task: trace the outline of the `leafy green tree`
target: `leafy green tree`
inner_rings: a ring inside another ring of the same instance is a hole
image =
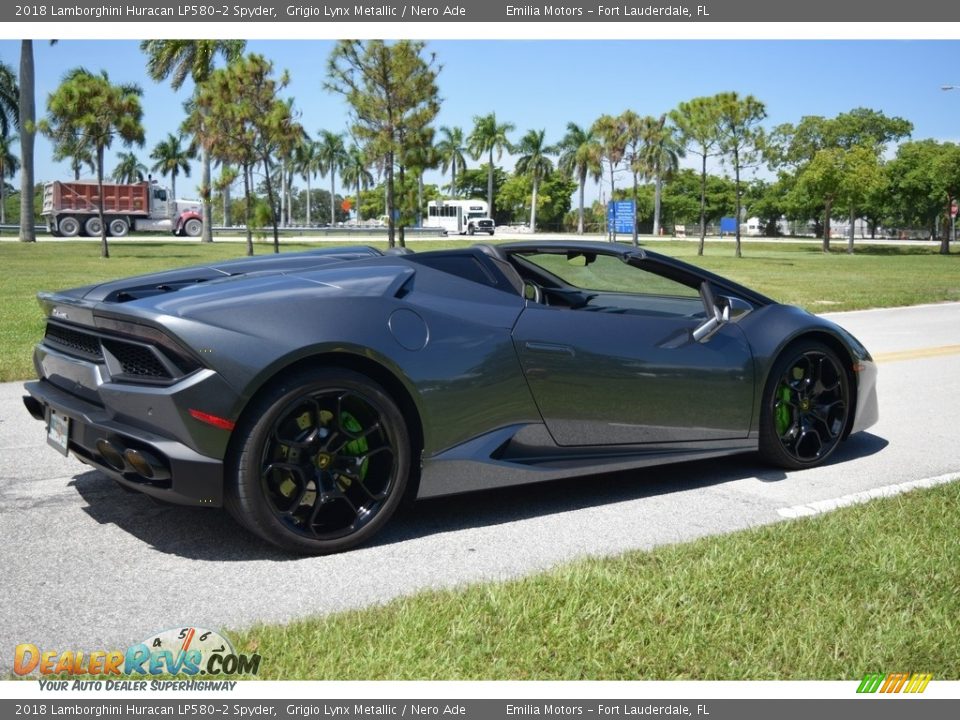
[[[893,223],[910,226],[922,225],[929,228],[931,238],[935,238],[938,220],[944,219],[944,226],[948,226],[951,202],[960,196],[960,146],[953,143],[940,143],[932,139],[902,143],[898,148],[896,157],[884,166],[886,185],[884,192],[886,217]],[[948,254],[950,247],[950,232],[942,232],[940,254]]]
[[[710,157],[715,157],[721,153],[721,139],[720,124],[721,120],[720,103],[716,96],[710,97],[696,97],[689,102],[681,102],[676,109],[669,113],[670,118],[677,127],[680,134],[680,144],[686,147],[687,152],[697,156],[701,159],[700,182],[700,217],[699,221],[700,233],[698,255],[703,255],[705,243],[707,216],[707,162]]]
[[[789,188],[787,184],[781,180],[773,182],[757,179],[748,184],[744,193],[744,202],[746,213],[748,217],[756,216],[764,223],[764,234],[768,236],[775,236],[779,234],[779,219],[787,213],[786,196]]]
[[[507,136],[516,129],[514,124],[508,122],[498,123],[494,112],[486,115],[473,117],[474,127],[467,140],[469,151],[473,158],[477,160],[486,153],[488,157],[487,170],[487,200],[490,214],[492,218],[495,212],[494,199],[494,152],[497,159],[501,159],[504,150],[511,151],[513,146]]]
[[[341,172],[342,181],[348,186],[356,189],[355,197],[356,219],[358,223],[362,220],[361,207],[362,209],[361,190],[373,185],[373,175],[368,169],[366,157],[361,149],[356,145],[352,145],[347,151],[346,159]]]
[[[132,152],[118,153],[118,163],[115,167],[111,175],[112,180],[117,183],[125,184],[129,184],[141,182],[145,179],[147,172],[147,168],[139,159],[135,153]]]
[[[783,166],[792,169],[797,184],[821,151],[830,149],[848,151],[855,147],[870,148],[879,159],[889,143],[909,136],[913,125],[900,117],[888,117],[880,112],[864,108],[857,108],[832,118],[817,116],[804,116],[797,125],[785,124],[776,127],[771,134],[765,152],[769,164],[776,167]],[[822,157],[817,167],[810,171],[802,187],[796,187],[789,193],[789,203],[794,217],[821,215],[824,238],[824,251],[829,250],[830,215],[833,201],[810,191],[818,187],[826,189],[830,186],[815,180],[824,174],[826,161]],[[782,180],[789,182],[788,177],[782,174]]]
[[[147,70],[150,77],[157,83],[169,78],[173,90],[178,90],[189,76],[194,84],[194,95],[198,90],[199,85],[210,78],[219,57],[229,63],[239,59],[243,54],[246,43],[241,40],[192,40],[175,39],[171,40],[146,40],[141,43],[140,48],[147,56]],[[201,188],[203,231],[202,242],[212,242],[212,220],[210,202],[211,184],[211,158],[206,147],[201,144]]]
[[[182,144],[184,136],[168,133],[167,137],[158,143],[151,152],[150,158],[156,161],[150,169],[154,172],[159,172],[164,176],[169,176],[171,183],[171,192],[174,198],[177,198],[176,185],[176,178],[181,172],[188,178],[190,174],[190,160],[196,157],[196,149],[192,144],[185,147]]]
[[[274,252],[279,253],[279,241],[276,193],[273,178],[273,157],[288,155],[303,136],[303,127],[294,119],[290,105],[277,96],[289,82],[286,72],[278,79],[273,78],[273,65],[262,56],[251,54],[235,61],[225,68],[214,70],[208,79],[198,87],[192,111],[185,124],[213,158],[240,166],[244,175],[245,217],[248,255],[253,255],[252,231],[251,172],[259,164],[262,168],[272,223]]]
[[[577,234],[584,234],[584,198],[586,181],[589,177],[598,183],[602,174],[602,151],[592,128],[585,129],[570,121],[567,125],[567,131],[557,147],[559,153],[558,168],[561,172],[574,177],[578,184],[578,217],[576,229]]]
[[[735,91],[717,94],[719,117],[719,146],[724,158],[733,166],[736,195],[735,210],[736,224],[735,243],[735,254],[738,258],[742,256],[740,231],[742,203],[741,190],[741,173],[744,168],[759,161],[764,143],[764,134],[759,124],[766,116],[765,105],[751,95],[740,97]]]
[[[593,123],[591,129],[597,138],[600,145],[602,160],[606,162],[609,171],[610,193],[610,200],[613,200],[615,192],[615,173],[618,166],[623,159],[627,148],[627,137],[624,126],[620,118],[604,114]],[[616,241],[616,226],[607,227],[608,240]]]
[[[142,124],[141,89],[135,85],[112,85],[105,70],[95,75],[80,67],[69,72],[57,89],[47,100],[48,113],[39,128],[56,143],[71,137],[79,146],[90,148],[95,158],[98,192],[98,211],[101,235],[101,257],[108,258],[107,230],[103,205],[104,154],[116,137],[126,146],[144,144],[144,130]]]
[[[489,165],[485,164],[477,168],[464,170],[457,176],[457,195],[466,198],[482,198],[486,193],[490,171]],[[494,167],[493,171],[495,198],[498,198],[500,190],[507,178],[507,174],[501,167]],[[492,214],[495,220],[501,214],[498,208],[496,214]]]
[[[95,172],[96,166],[93,150],[79,135],[70,135],[65,133],[55,141],[53,146],[52,157],[55,161],[67,161],[69,165],[75,181],[79,181],[84,168],[88,168],[91,173]]]
[[[336,173],[341,171],[347,159],[347,153],[344,143],[343,135],[325,130],[321,130],[317,149],[319,164],[320,174],[324,176],[330,175],[330,223],[334,226],[336,213],[335,202],[335,195]]]
[[[735,202],[735,191],[733,181],[727,178],[711,174],[707,176],[705,188],[701,197],[702,176],[694,170],[687,168],[678,171],[669,183],[664,186],[662,205],[664,215],[677,224],[697,223],[702,215],[707,223],[717,223]]]
[[[457,185],[457,173],[466,169],[466,162],[465,155],[468,151],[462,128],[442,126],[440,130],[442,136],[436,147],[440,160],[441,171],[446,173],[449,168],[451,175],[450,192],[451,196],[455,196]]]
[[[438,68],[433,54],[426,60],[422,55],[425,46],[423,42],[403,40],[390,44],[380,40],[367,41],[345,40],[338,42],[331,54],[327,66],[328,81],[325,87],[344,96],[353,110],[353,134],[365,144],[368,157],[383,159],[388,223],[388,243],[392,248],[395,244],[395,200],[394,169],[398,161],[409,148],[404,144],[422,142],[421,130],[431,124],[439,110],[439,93],[436,82]]]
[[[410,170],[415,179],[415,192],[407,196],[404,204],[407,209],[412,211],[408,216],[415,226],[419,227],[422,223],[422,218],[425,206],[425,197],[424,172],[429,169],[436,168],[441,162],[440,154],[433,142],[434,132],[433,128],[428,126],[421,129],[415,142],[410,143],[401,160],[401,168]]]
[[[237,169],[221,161],[220,166],[220,174],[214,182],[214,189],[220,193],[222,204],[222,215],[223,225],[228,227],[232,226],[232,213],[231,188],[239,176]]]
[[[576,181],[562,173],[553,172],[540,180],[537,197],[537,222],[540,227],[560,228],[571,207],[571,197],[576,189]],[[533,178],[531,174],[515,173],[505,177],[497,195],[497,205],[501,218],[498,223],[505,224],[517,221],[528,221],[531,213]]]
[[[545,130],[529,130],[518,143],[516,149],[520,156],[516,164],[516,172],[531,177],[531,195],[530,228],[531,232],[536,232],[537,198],[539,187],[541,180],[552,172],[553,164],[548,155],[555,150],[545,142]]]
[[[5,133],[0,133],[0,224],[6,224],[6,178],[13,175],[20,167],[19,160],[13,152],[13,144],[16,140],[16,136]]]

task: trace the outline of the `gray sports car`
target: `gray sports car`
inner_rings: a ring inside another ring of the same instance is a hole
[[[39,381],[27,383],[25,403],[32,416],[45,422],[48,441],[126,486],[178,504],[226,506],[239,522],[263,538],[292,552],[317,554],[341,551],[371,538],[404,500],[753,451],[777,466],[802,469],[824,462],[843,439],[877,421],[876,368],[867,350],[845,330],[828,321],[682,262],[646,250],[609,243],[534,241],[420,253],[352,248],[266,256],[165,272],[38,296],[48,318],[44,337],[34,352]]]

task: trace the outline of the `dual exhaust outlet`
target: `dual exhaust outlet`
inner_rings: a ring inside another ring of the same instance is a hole
[[[170,478],[170,473],[167,467],[157,458],[147,451],[131,448],[126,448],[118,442],[112,442],[102,437],[96,443],[97,451],[107,466],[116,471],[122,473],[132,472],[151,482],[162,481]]]

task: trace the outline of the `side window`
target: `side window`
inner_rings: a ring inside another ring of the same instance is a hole
[[[527,273],[528,278],[541,284],[548,305],[571,308],[580,311],[606,312],[663,316],[694,317],[702,315],[703,308],[698,285],[692,281],[688,284],[647,269],[626,263],[614,256],[599,254],[577,254],[570,257],[566,254],[538,253],[524,256],[522,260],[530,264],[534,274]]]
[[[166,190],[160,189],[154,189],[154,199],[160,201],[165,202],[167,199],[167,195]]]

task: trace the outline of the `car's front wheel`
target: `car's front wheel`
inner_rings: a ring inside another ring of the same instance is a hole
[[[227,509],[245,526],[267,540],[287,550],[305,554],[328,554],[342,551],[364,542],[380,530],[397,508],[404,494],[410,467],[410,440],[401,411],[381,387],[365,376],[342,369],[326,368],[295,373],[267,390],[246,415],[248,419],[240,425],[231,470],[234,476],[227,490]]]
[[[850,383],[841,361],[834,351],[821,343],[811,340],[794,343],[784,351],[773,367],[764,394],[761,410],[759,444],[760,453],[771,464],[790,469],[811,467],[821,463],[834,451],[842,438],[850,410]]]

